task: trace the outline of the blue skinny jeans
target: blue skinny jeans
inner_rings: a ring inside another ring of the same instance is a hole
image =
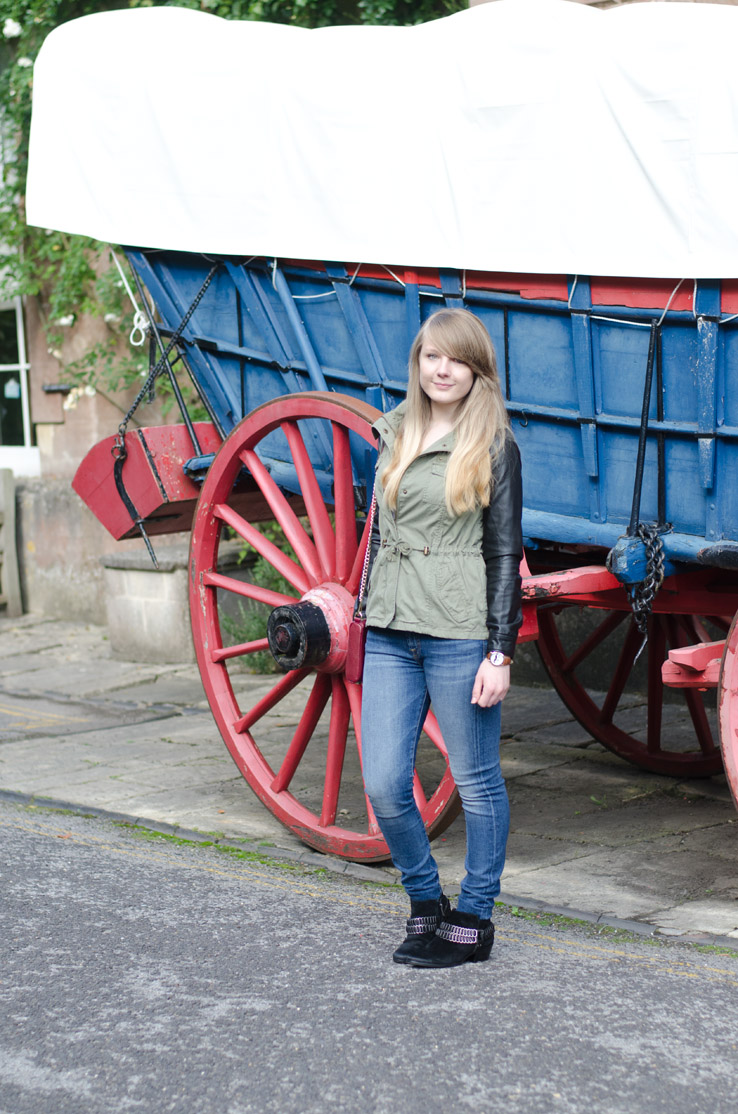
[[[400,631],[372,628],[368,629],[363,680],[362,731],[363,773],[366,791],[408,896],[417,901],[436,899],[441,893],[438,871],[422,819],[413,797],[412,784],[418,740],[431,702],[447,747],[451,770],[462,800],[467,832],[466,874],[461,887],[458,910],[489,918],[500,889],[509,825],[509,804],[499,761],[500,704],[484,709],[471,704],[472,686],[487,646],[483,639],[446,639]]]

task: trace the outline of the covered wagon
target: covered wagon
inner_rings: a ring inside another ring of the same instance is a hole
[[[738,80],[730,47],[738,31],[738,9],[720,6],[644,4],[603,12],[556,0],[499,0],[417,28],[298,28],[224,21],[194,11],[164,8],[105,13],[72,22],[51,34],[37,60],[28,198],[29,221],[125,245],[152,348],[152,377],[178,360],[189,373],[210,419],[171,427],[126,429],[93,447],[79,468],[74,486],[115,538],[191,530],[189,573],[193,638],[205,690],[226,745],[250,785],[275,815],[311,845],[355,859],[376,860],[388,854],[369,806],[349,824],[340,815],[341,778],[348,749],[361,747],[360,689],[343,678],[347,629],[367,541],[366,512],[375,458],[371,422],[405,395],[408,345],[423,320],[439,306],[465,306],[484,320],[497,349],[505,397],[523,461],[526,551],[524,639],[535,639],[554,686],[592,737],[637,766],[681,777],[711,776],[724,767],[738,800],[738,208]],[[429,831],[437,834],[457,812],[457,797],[432,711],[424,731],[441,758],[415,787]],[[234,644],[220,620],[220,605],[232,596],[272,609],[268,638]],[[288,587],[278,591],[234,576],[223,564],[224,541],[236,538],[278,570]],[[266,649],[283,669],[254,707],[241,704],[236,670]],[[267,760],[260,737],[266,713],[297,692],[302,702],[278,758]],[[301,764],[320,745],[326,774],[320,807],[309,808],[296,789]],[[263,523],[277,522],[291,550],[275,545]],[[131,56],[143,76],[130,82]]]

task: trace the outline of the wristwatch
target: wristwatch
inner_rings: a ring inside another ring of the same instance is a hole
[[[503,666],[512,664],[512,660],[509,656],[505,655],[500,651],[492,651],[486,654],[486,658],[493,666]]]

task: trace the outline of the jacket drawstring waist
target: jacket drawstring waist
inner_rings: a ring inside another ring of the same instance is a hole
[[[426,546],[422,547],[414,547],[403,541],[393,541],[383,538],[380,543],[380,548],[387,549],[391,555],[401,557],[409,556],[415,552],[428,556],[432,555],[436,556],[451,555],[455,556],[482,555],[481,547],[467,549],[455,548],[442,548]]]

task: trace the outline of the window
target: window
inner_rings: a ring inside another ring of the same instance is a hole
[[[10,467],[18,474],[39,474],[38,450],[32,447],[32,437],[28,391],[28,364],[26,358],[25,340],[21,299],[17,297],[8,302],[0,302],[0,467]]]
[[[0,446],[22,446],[27,443],[24,416],[26,366],[21,351],[22,337],[19,338],[19,323],[16,308],[0,308]]]

